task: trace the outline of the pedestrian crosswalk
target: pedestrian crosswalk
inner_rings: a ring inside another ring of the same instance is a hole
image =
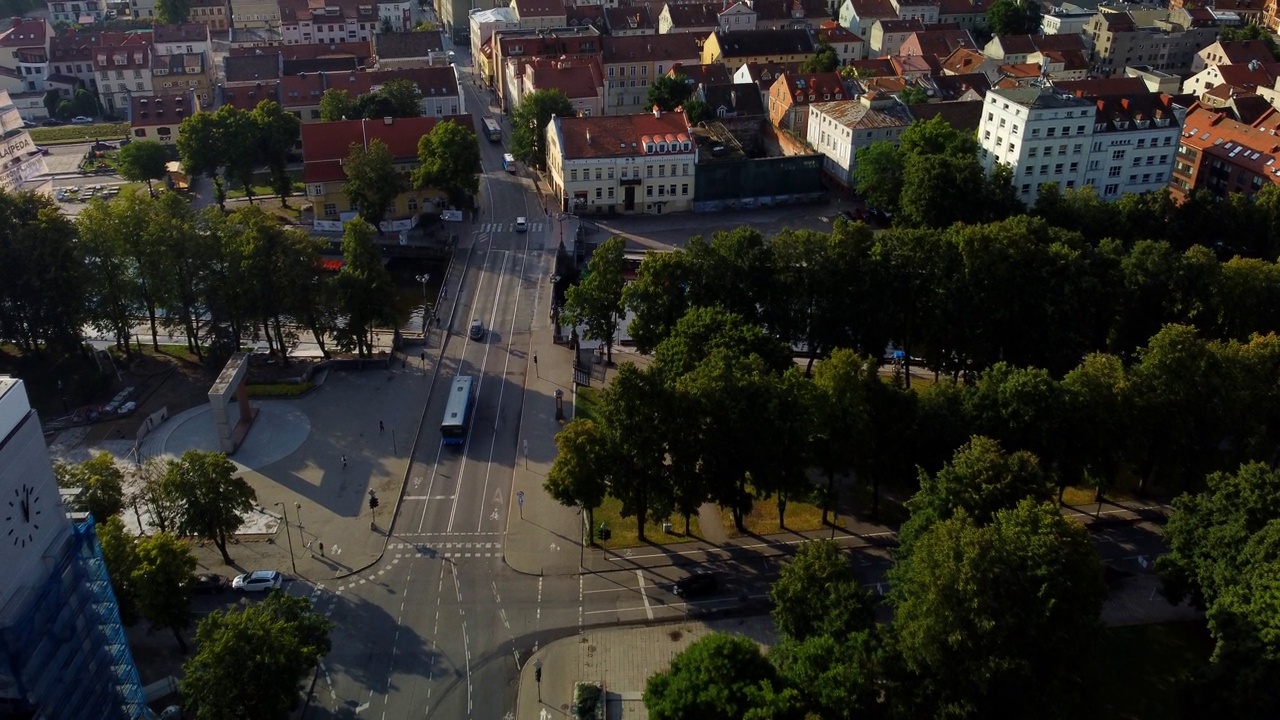
[[[409,543],[401,542],[388,544],[388,551],[395,551],[395,557],[410,556],[441,558],[483,558],[502,557],[502,544],[498,542],[452,542],[430,543]]]
[[[480,232],[515,232],[515,221],[510,222],[492,222],[479,224],[476,229]],[[542,232],[547,224],[543,222],[531,222],[526,225],[529,232]]]

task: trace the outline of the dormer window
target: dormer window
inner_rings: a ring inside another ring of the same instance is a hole
[[[643,146],[646,154],[651,154],[655,152],[655,145],[652,143],[647,143]]]
[[[658,153],[665,153],[667,150],[667,142],[661,142],[657,144],[657,149]]]

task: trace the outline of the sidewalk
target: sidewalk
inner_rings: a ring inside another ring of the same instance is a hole
[[[605,629],[555,641],[536,652],[522,664],[516,704],[515,720],[541,720],[545,717],[566,718],[572,703],[574,683],[581,681],[597,682],[606,690],[609,706],[605,715],[612,720],[641,720],[647,716],[642,700],[645,683],[650,676],[667,668],[671,660],[695,641],[713,632],[725,632],[743,635],[767,646],[777,641],[772,620],[766,616],[752,618],[720,620],[704,623],[691,621],[633,629]],[[542,682],[535,682],[534,669],[540,662],[542,669]]]

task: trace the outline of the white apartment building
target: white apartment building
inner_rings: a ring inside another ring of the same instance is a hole
[[[1059,93],[1047,86],[988,91],[984,104],[983,116],[979,129],[980,159],[988,172],[998,164],[1009,166],[1014,174],[1013,183],[1020,199],[1029,206],[1036,201],[1040,184],[1052,182],[1064,190],[1091,185],[1103,200],[1116,200],[1125,194],[1158,190],[1168,184],[1180,130],[1168,96],[1146,93],[1120,97],[1085,98]]]
[[[823,173],[844,188],[853,187],[852,177],[856,164],[856,151],[882,139],[896,144],[901,133],[913,120],[910,111],[890,95],[872,92],[862,95],[859,99],[813,103],[808,106],[807,140],[823,157]]]
[[[654,214],[689,211],[694,197],[697,148],[683,114],[656,112],[631,115],[563,118],[554,117],[547,127],[547,172],[563,210],[577,214],[609,213]]]
[[[1041,30],[1044,35],[1069,34],[1078,34],[1082,32],[1085,26],[1095,13],[1091,11],[1070,12],[1055,8],[1052,12],[1042,15],[1041,22]]]
[[[63,22],[72,24],[89,25],[103,20],[105,16],[107,0],[57,1],[50,0],[46,3],[49,14],[49,22],[54,23]]]

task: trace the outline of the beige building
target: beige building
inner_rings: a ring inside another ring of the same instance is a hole
[[[275,27],[279,25],[281,20],[280,6],[277,0],[237,0],[231,7],[235,27],[245,29]]]
[[[1214,42],[1220,30],[1210,10],[1163,11],[1099,12],[1085,26],[1082,34],[1089,51],[1090,69],[1095,76],[1123,76],[1125,67],[1132,65],[1145,65],[1154,69],[1179,74],[1189,73],[1198,51]]]
[[[511,0],[510,7],[513,12],[520,29],[533,30],[565,27],[567,23],[565,5],[559,0]]]
[[[225,0],[191,0],[189,21],[206,25],[212,31],[221,31],[229,28],[229,3]]]
[[[683,114],[655,112],[619,116],[554,118],[547,126],[547,173],[563,210],[585,215],[598,213],[659,214],[691,210],[694,194],[697,150]]]
[[[605,115],[628,115],[646,111],[649,87],[655,79],[664,75],[674,64],[699,65],[699,36],[687,32],[644,36],[603,37],[602,68],[606,81]]]
[[[702,45],[701,64],[723,63],[731,72],[750,62],[763,63],[803,62],[815,54],[816,47],[812,35],[808,29],[772,29],[744,32],[712,33]]]

